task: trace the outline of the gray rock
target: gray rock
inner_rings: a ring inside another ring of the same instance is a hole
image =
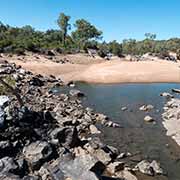
[[[153,122],[155,120],[150,116],[148,115],[144,117],[144,121],[149,122]]]
[[[164,92],[159,95],[167,98],[173,98],[174,96],[172,94],[165,92]]]
[[[153,169],[148,161],[144,160],[142,161],[141,162],[137,164],[136,168],[138,168],[141,173],[146,174],[152,176],[154,175]]]
[[[59,128],[54,129],[51,133],[51,136],[52,140],[56,139],[61,144],[65,147],[68,148],[72,148],[76,146],[78,146],[79,142],[79,140],[78,133],[76,127],[70,126],[69,127],[65,127]]]
[[[112,173],[110,174],[115,174],[115,173],[124,169],[124,162],[112,162],[114,163],[110,163],[107,167],[108,172]]]
[[[96,157],[97,157],[98,160],[102,162],[102,163],[106,165],[112,161],[112,159],[110,155],[111,154],[106,152],[102,149],[98,149],[94,151],[93,155]]]
[[[26,160],[27,160],[33,170],[38,169],[39,169],[42,164],[47,161],[48,161],[51,156],[53,152],[51,146],[47,142],[41,141],[37,141],[35,142],[30,144],[29,146],[25,147],[24,146],[23,153],[24,155]]]
[[[163,170],[160,166],[160,163],[156,162],[158,161],[153,160],[150,165],[153,169],[154,171],[157,175],[163,175],[164,174]]]
[[[129,108],[125,107],[122,107],[121,110],[123,111],[125,111]]]
[[[84,97],[85,96],[84,93],[81,92],[81,91],[74,89],[73,89],[69,91],[69,94],[74,97]]]
[[[89,154],[85,155],[79,156],[73,160],[67,161],[68,160],[62,161],[60,161],[59,166],[59,167],[61,170],[65,175],[65,176],[70,178],[73,180],[96,180],[100,179],[93,173],[96,172],[102,173],[105,168],[105,167],[98,159],[93,156],[92,156]]]
[[[116,177],[121,178],[124,180],[138,180],[136,176],[132,174],[132,172],[125,170],[121,171],[116,174]]]
[[[152,105],[144,105],[140,107],[139,110],[144,111],[149,111],[155,107]]]
[[[9,101],[9,98],[6,96],[0,96],[0,127],[1,129],[4,125],[5,117],[5,110],[4,112],[5,106],[6,108]]]
[[[18,164],[14,161],[14,159],[10,157],[5,157],[1,159],[0,160],[0,173],[3,173],[1,174],[6,173],[13,173],[17,172],[19,167],[18,168]]]

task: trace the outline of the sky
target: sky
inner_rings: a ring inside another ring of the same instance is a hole
[[[140,40],[144,38],[144,34],[148,32],[157,34],[157,39],[166,39],[174,37],[180,37],[180,0],[0,0],[0,19],[3,23],[8,24],[12,26],[18,26],[30,25],[38,30],[57,29],[58,27],[56,23],[59,13],[63,12],[66,14],[71,16],[71,21],[72,25],[78,19],[82,18],[87,20],[93,24],[99,29],[103,31],[103,38],[107,41],[116,40],[120,42],[124,39],[134,38],[135,39]]]

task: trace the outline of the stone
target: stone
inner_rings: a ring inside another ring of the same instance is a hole
[[[115,173],[124,169],[124,162],[112,162],[114,163],[110,163],[107,167],[108,172],[112,173],[110,174],[115,174]]]
[[[144,160],[140,162],[136,165],[136,169],[137,167],[141,173],[152,176],[154,175],[153,169],[148,161]]]
[[[70,126],[69,127],[65,127],[59,128],[54,129],[51,133],[51,138],[53,139],[57,139],[61,145],[67,148],[71,148],[75,147],[79,145],[79,140],[78,133],[76,127]]]
[[[156,162],[158,161],[153,160],[150,165],[153,169],[154,171],[157,175],[163,175],[164,174],[163,170],[160,166],[160,163]]]
[[[19,168],[17,163],[15,162],[13,158],[9,157],[5,157],[1,159],[0,160],[0,173],[17,173],[18,172],[18,168]]]
[[[69,91],[69,94],[74,97],[84,97],[85,96],[84,93],[81,92],[81,91],[74,89],[73,89]]]
[[[154,108],[154,106],[149,104],[150,105],[144,105],[139,108],[139,110],[144,111],[148,111]]]
[[[91,124],[89,127],[91,134],[100,134],[102,132],[100,131],[99,131],[95,125]]]
[[[45,162],[49,160],[52,155],[53,151],[51,145],[44,141],[37,141],[35,142],[30,144],[29,146],[25,147],[24,146],[23,153],[24,155],[26,160],[27,160],[33,170],[39,169],[41,165]]]
[[[7,106],[9,102],[9,97],[7,96],[0,96],[0,128],[3,128],[4,127],[5,117],[5,109]]]
[[[6,140],[8,141],[0,141],[0,157],[3,157],[9,155],[7,154],[11,155],[12,153],[13,148],[12,147],[12,143],[11,145],[10,141]]]
[[[109,153],[107,153],[102,149],[98,149],[94,151],[93,155],[96,157],[97,157],[98,160],[102,162],[102,163],[106,165],[111,162],[112,159]]]
[[[129,108],[125,107],[122,107],[121,110],[123,111],[125,111]]]
[[[173,98],[174,96],[172,94],[165,92],[164,92],[159,95],[167,98]]]
[[[121,178],[124,180],[138,180],[136,176],[132,174],[132,172],[125,170],[121,171],[116,174],[116,177]]]
[[[100,174],[104,171],[105,167],[98,159],[93,156],[89,154],[85,154],[87,155],[82,155],[77,157],[74,159],[68,159],[66,158],[59,160],[58,168],[64,173],[64,176],[69,178],[72,180],[97,180],[99,179],[96,174]]]
[[[148,115],[144,117],[144,121],[149,122],[153,122],[155,120],[150,116]]]

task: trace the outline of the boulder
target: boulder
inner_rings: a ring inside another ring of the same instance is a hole
[[[53,173],[53,177],[55,180],[55,176],[58,180],[60,178],[58,177],[63,175],[63,176],[72,180],[99,180],[99,177],[95,174],[100,174],[104,171],[105,167],[98,159],[93,156],[89,154],[86,154],[79,156],[74,159],[72,157],[66,156],[58,160],[59,163],[56,163],[56,170],[53,172],[58,172],[58,174]]]
[[[144,121],[149,122],[153,122],[154,120],[155,119],[148,115],[144,117]]]
[[[156,162],[158,161],[153,160],[150,165],[153,169],[155,173],[155,174],[159,175],[163,175],[164,174],[163,170],[160,166],[160,163]]]
[[[125,107],[122,107],[121,110],[123,111],[125,111],[129,108]]]
[[[67,148],[71,148],[75,147],[79,145],[79,140],[78,133],[76,127],[70,126],[69,127],[65,127],[59,128],[54,129],[51,133],[51,136],[52,140],[58,140],[59,143],[63,146]]]
[[[5,109],[7,106],[10,100],[9,100],[8,96],[0,96],[0,128],[4,127],[5,117]]]
[[[33,170],[39,169],[41,165],[45,162],[50,160],[50,158],[52,155],[53,151],[51,145],[44,141],[37,141],[35,142],[30,144],[29,146],[25,147],[24,146],[23,153],[24,155],[26,160],[27,160]]]
[[[84,93],[83,93],[79,90],[73,89],[69,91],[69,94],[74,97],[84,97],[85,96]]]
[[[141,173],[152,176],[154,175],[153,167],[152,169],[151,165],[148,161],[144,160],[142,161],[141,162],[137,164],[136,168],[138,168]]]
[[[174,98],[174,96],[172,94],[165,92],[164,92],[159,95],[167,98]]]
[[[125,170],[121,171],[116,174],[116,177],[121,178],[124,180],[138,180],[136,176],[132,174],[132,172]]]
[[[19,168],[17,163],[15,162],[13,158],[9,157],[5,157],[1,159],[0,160],[0,172],[1,174],[6,173],[17,173]]]
[[[99,131],[95,125],[91,124],[89,127],[89,129],[92,135],[93,134],[100,134],[102,132],[100,131]]]
[[[115,174],[116,172],[121,171],[124,169],[124,162],[112,162],[114,163],[110,163],[107,167],[107,171],[111,173],[111,174]]]
[[[148,111],[154,108],[154,106],[152,105],[144,105],[140,107],[139,110],[144,111]]]

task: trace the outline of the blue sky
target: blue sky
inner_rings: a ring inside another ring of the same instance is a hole
[[[89,21],[103,31],[104,40],[109,41],[115,39],[119,41],[128,38],[143,39],[146,32],[156,33],[158,39],[167,39],[171,37],[180,37],[180,0],[1,0],[0,5],[0,19],[3,23],[12,25],[13,26],[18,26],[31,25],[39,30],[43,30],[55,28],[58,28],[56,24],[56,20],[60,12],[63,12],[71,16],[71,23],[73,24],[75,20],[79,18],[83,18]]]

